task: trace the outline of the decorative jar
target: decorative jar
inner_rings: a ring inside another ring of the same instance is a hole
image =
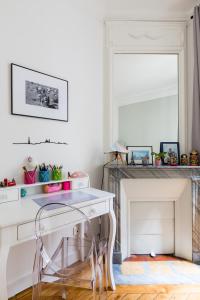
[[[190,165],[193,166],[198,166],[199,164],[199,155],[197,151],[195,150],[193,150],[190,154]]]
[[[182,154],[181,157],[181,165],[183,166],[187,166],[188,164],[188,158],[187,154]]]

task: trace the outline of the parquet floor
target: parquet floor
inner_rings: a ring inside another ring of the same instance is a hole
[[[145,285],[141,286],[118,286],[115,292],[109,291],[107,297],[108,300],[200,300],[200,285]],[[48,286],[45,290],[45,294],[43,295],[42,300],[61,300],[61,297],[59,295],[58,287]],[[90,300],[91,298],[87,291],[78,289],[79,290],[73,290],[73,295],[68,299],[73,300]],[[14,297],[10,298],[10,300],[31,300],[31,289],[27,289],[27,290],[19,294]]]
[[[117,287],[116,291],[107,291],[107,297],[100,300],[200,300],[200,285],[195,284],[190,284],[186,285],[182,284],[183,285],[140,285],[128,286],[122,285]],[[42,289],[43,291],[41,300],[62,300],[60,294],[60,290],[61,290],[59,285],[53,285],[45,284]],[[67,300],[93,300],[92,297],[91,292],[83,289],[72,288],[69,290],[69,294]],[[136,256],[134,255],[127,259],[127,261],[159,261],[176,260],[177,258],[166,256],[158,256],[155,258],[151,258],[148,256]],[[32,289],[30,288],[19,294],[14,297],[10,298],[10,300],[32,300]],[[85,270],[85,274],[87,273]]]

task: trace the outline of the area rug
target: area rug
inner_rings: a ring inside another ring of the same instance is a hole
[[[157,284],[200,284],[200,266],[187,261],[181,260],[172,260],[170,261],[124,261],[121,266],[117,264],[113,265],[115,281],[117,285],[134,285]]]

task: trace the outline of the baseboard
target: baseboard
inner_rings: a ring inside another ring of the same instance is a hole
[[[29,273],[24,275],[18,278],[14,281],[8,283],[8,296],[9,298],[14,296],[19,293],[32,286],[32,272]]]

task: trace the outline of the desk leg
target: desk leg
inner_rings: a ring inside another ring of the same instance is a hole
[[[113,258],[113,251],[115,239],[116,231],[116,219],[114,211],[113,210],[109,212],[110,231],[109,234],[108,251],[108,272],[110,284],[111,289],[114,290],[116,289],[113,273],[113,268],[112,264]]]
[[[7,272],[7,262],[9,251],[9,246],[5,246],[0,248],[0,299],[3,300],[8,300],[7,285],[7,276],[6,278]]]
[[[79,229],[80,227],[80,231],[81,247],[81,251],[80,255],[81,257],[81,261],[84,262],[85,252],[84,245],[85,229],[85,225],[83,221],[82,224],[81,222]]]

